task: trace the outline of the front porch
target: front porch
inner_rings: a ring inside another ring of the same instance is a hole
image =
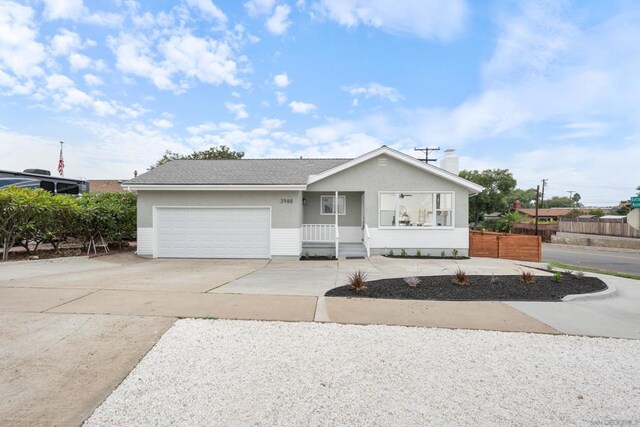
[[[366,257],[370,254],[367,245],[367,238],[368,230],[363,216],[364,192],[303,192],[303,201],[302,248],[303,255],[315,256],[360,257]]]

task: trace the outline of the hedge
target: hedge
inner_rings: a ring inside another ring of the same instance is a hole
[[[57,252],[59,244],[71,237],[80,238],[85,248],[95,246],[96,240],[103,239],[107,244],[135,238],[136,224],[136,196],[131,193],[85,193],[80,196],[64,195],[54,195],[42,189],[25,189],[10,186],[0,189],[0,239],[3,244],[3,260],[7,260],[10,248],[17,244],[24,246],[27,252],[31,251],[30,247],[35,244],[35,250],[42,243],[51,243]]]

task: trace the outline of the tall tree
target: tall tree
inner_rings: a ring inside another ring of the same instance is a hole
[[[518,200],[521,202],[521,208],[534,208],[535,206],[536,192],[535,188],[526,189],[522,189],[516,188],[509,194],[508,199],[509,206],[512,207],[515,201]]]
[[[477,227],[482,214],[494,212],[506,212],[509,208],[509,196],[514,190],[516,186],[516,181],[508,169],[489,169],[480,172],[476,170],[470,171],[462,170],[459,175],[464,178],[477,184],[481,185],[486,189],[477,195],[469,198],[469,216],[474,222],[474,227]]]
[[[217,147],[212,147],[206,150],[200,151],[195,151],[191,154],[185,155],[177,153],[167,150],[163,155],[153,166],[149,167],[149,170],[173,160],[204,160],[227,159],[242,159],[245,153],[234,151],[224,145]]]

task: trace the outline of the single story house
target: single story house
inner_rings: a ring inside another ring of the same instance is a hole
[[[138,193],[137,226],[138,254],[144,256],[186,258],[264,258],[330,254],[338,257],[380,254],[392,249],[397,253],[402,249],[413,254],[418,248],[425,254],[451,253],[455,248],[462,255],[468,254],[468,198],[482,191],[482,187],[458,176],[458,159],[452,150],[447,150],[439,168],[388,147],[382,147],[353,159],[253,159],[231,160],[177,160],[166,163],[122,184],[125,189]]]
[[[538,211],[538,221],[557,221],[561,218],[571,213],[576,208],[539,208]],[[533,222],[535,221],[536,209],[534,208],[516,208],[515,210],[519,212],[521,217],[521,222],[526,223]],[[586,213],[586,211],[582,209],[578,209],[584,213]]]

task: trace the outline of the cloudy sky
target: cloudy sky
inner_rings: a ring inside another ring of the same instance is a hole
[[[435,146],[457,149],[464,169],[509,168],[524,189],[548,179],[547,195],[567,195],[568,190],[579,191],[585,204],[610,205],[629,197],[640,182],[640,5],[639,1],[563,1],[367,0],[229,0],[137,1],[29,0],[19,2],[0,0],[0,169],[19,170],[30,167],[56,169],[60,140],[65,141],[66,175],[89,178],[129,178],[134,170],[143,171],[167,150],[185,153],[221,144],[246,152],[247,157],[353,157],[385,144],[414,155],[413,147]]]

